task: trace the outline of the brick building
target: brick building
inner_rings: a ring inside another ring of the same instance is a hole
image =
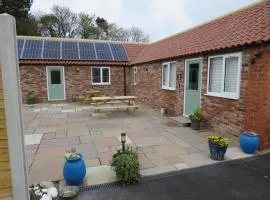
[[[211,128],[218,132],[236,135],[245,130],[259,133],[261,140],[261,148],[270,148],[270,142],[270,0],[261,2],[172,36],[153,43],[146,44],[138,43],[127,43],[81,40],[23,37],[18,37],[18,50],[20,57],[20,68],[22,92],[24,101],[28,89],[34,89],[38,97],[38,101],[43,102],[53,100],[66,100],[69,96],[75,100],[81,92],[94,88],[98,89],[107,95],[133,95],[138,96],[141,103],[157,108],[167,108],[169,115],[182,115],[188,117],[198,106],[202,109],[205,119]],[[51,52],[53,56],[49,58],[45,55],[46,45],[50,41],[58,42],[62,49],[55,49],[60,52]],[[82,59],[83,53],[88,52],[81,43],[87,43],[92,52],[96,57]],[[28,55],[32,47],[40,49],[38,57],[33,53]],[[69,49],[79,52],[77,58],[70,55]],[[64,84],[61,87],[52,89],[52,82]],[[38,41],[27,47],[27,41]],[[67,52],[63,47],[67,43]],[[110,53],[106,57],[106,48]],[[51,58],[56,54],[60,55],[56,58]]]

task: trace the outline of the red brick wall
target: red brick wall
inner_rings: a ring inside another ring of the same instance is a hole
[[[162,62],[158,62],[156,63],[141,65],[137,67],[137,84],[133,85],[134,76],[132,67],[130,67],[128,72],[131,76],[127,85],[128,90],[129,94],[137,96],[139,99],[140,103],[145,104],[151,106],[155,108],[167,108],[169,112],[169,115],[181,115],[183,107],[183,102],[182,100],[184,96],[184,78],[176,83],[176,90],[174,91],[162,89]],[[184,76],[184,60],[177,60],[176,64],[177,68],[177,74],[182,73]]]
[[[257,59],[253,65],[251,62],[255,52],[259,48],[250,48],[242,51],[242,65],[241,74],[240,99],[235,100],[217,97],[206,96],[207,88],[208,55],[203,55],[202,86],[201,106],[205,119],[205,120],[212,130],[220,133],[224,133],[239,136],[240,132],[245,130],[258,132],[261,137],[262,144],[261,147],[269,146],[270,140],[270,60],[270,51],[269,46],[263,48],[264,52],[263,56]],[[137,65],[137,84],[133,86],[133,72],[131,67],[127,73],[131,75],[131,77],[128,81],[128,93],[138,96],[141,103],[146,104],[155,108],[159,108],[163,107],[169,109],[169,115],[183,115],[184,87],[184,80],[185,66],[184,59],[177,59],[177,74],[181,73],[183,78],[179,81],[177,81],[177,86],[175,91],[165,90],[161,89],[162,75],[162,62],[157,62],[149,64]],[[223,52],[217,54],[223,54]]]
[[[124,95],[124,71],[123,66],[111,66],[111,85],[95,86],[91,84],[91,66],[65,66],[65,77],[66,97],[71,96],[76,99],[80,94],[87,90],[93,89],[100,90],[103,94],[108,95]],[[46,66],[39,65],[37,66],[29,66],[21,65],[20,68],[21,84],[23,100],[25,102],[26,95],[28,90],[31,89],[35,90],[37,97],[38,102],[47,102],[47,85]],[[43,76],[39,76],[40,72],[44,74]]]
[[[244,75],[248,78],[247,88],[248,88],[245,94],[245,108],[244,129],[250,131],[254,131],[260,134],[261,144],[262,149],[266,148],[270,148],[270,44],[266,47],[261,49],[254,49],[248,50],[248,54],[254,55],[255,50],[260,50],[264,53],[261,57],[256,59],[254,63],[250,66],[249,71]]]

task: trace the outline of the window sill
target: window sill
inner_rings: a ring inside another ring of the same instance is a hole
[[[223,98],[228,99],[238,100],[240,97],[237,95],[233,95],[219,94],[218,94],[207,93],[203,95],[208,96]]]
[[[164,90],[166,90],[175,91],[176,89],[177,88],[164,87],[160,88]]]
[[[92,85],[102,85],[100,86],[105,85],[111,85],[111,83],[92,83]]]

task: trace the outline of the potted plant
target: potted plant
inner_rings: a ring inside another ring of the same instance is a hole
[[[27,94],[26,97],[26,103],[30,105],[37,103],[36,102],[36,98],[35,91],[31,89],[29,89]]]
[[[64,155],[66,161],[64,165],[63,174],[64,178],[69,185],[73,185],[74,186],[79,185],[83,182],[86,172],[86,167],[82,154],[74,152],[69,152]]]
[[[214,135],[210,136],[208,136],[208,141],[210,153],[210,157],[214,160],[220,160],[218,161],[224,160],[224,158],[228,145],[228,139],[220,136]]]
[[[117,153],[113,155],[112,165],[111,163],[111,165],[116,173],[117,178],[124,184],[131,184],[139,182],[140,177],[139,168],[139,163],[138,154],[135,148],[128,146],[127,147],[124,151],[123,149],[117,151]]]
[[[198,107],[189,117],[191,121],[191,128],[194,130],[200,130],[200,128],[201,120],[203,119],[203,115],[200,108]]]

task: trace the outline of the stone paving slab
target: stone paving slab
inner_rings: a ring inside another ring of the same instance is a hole
[[[108,183],[117,181],[116,175],[114,171],[112,170],[111,166],[105,165],[104,165],[97,167],[93,167],[87,168],[86,177],[86,179],[84,185],[89,185],[87,186],[100,184],[104,183]]]
[[[209,157],[209,151],[206,137],[212,133],[208,131],[197,132],[187,127],[178,127],[174,124],[170,123],[170,119],[162,116],[153,109],[143,106],[134,114],[126,112],[107,112],[93,117],[89,106],[74,104],[41,104],[34,107],[24,107],[25,136],[29,138],[34,138],[38,135],[42,136],[39,142],[34,142],[30,143],[28,138],[27,144],[37,143],[37,145],[30,145],[26,146],[26,153],[30,184],[45,180],[54,180],[61,179],[65,153],[72,148],[83,154],[87,166],[90,171],[88,180],[89,184],[94,184],[114,181],[116,177],[112,173],[110,165],[113,155],[121,145],[120,133],[125,132],[127,135],[127,144],[132,146],[138,149],[141,173],[144,175],[150,175],[180,169],[214,163]],[[237,148],[230,144],[226,155],[226,159],[238,159],[246,156]],[[99,178],[99,173],[103,173]]]
[[[32,145],[39,144],[41,141],[43,135],[41,134],[34,134],[30,135],[24,135],[24,142],[26,146],[28,145]]]

